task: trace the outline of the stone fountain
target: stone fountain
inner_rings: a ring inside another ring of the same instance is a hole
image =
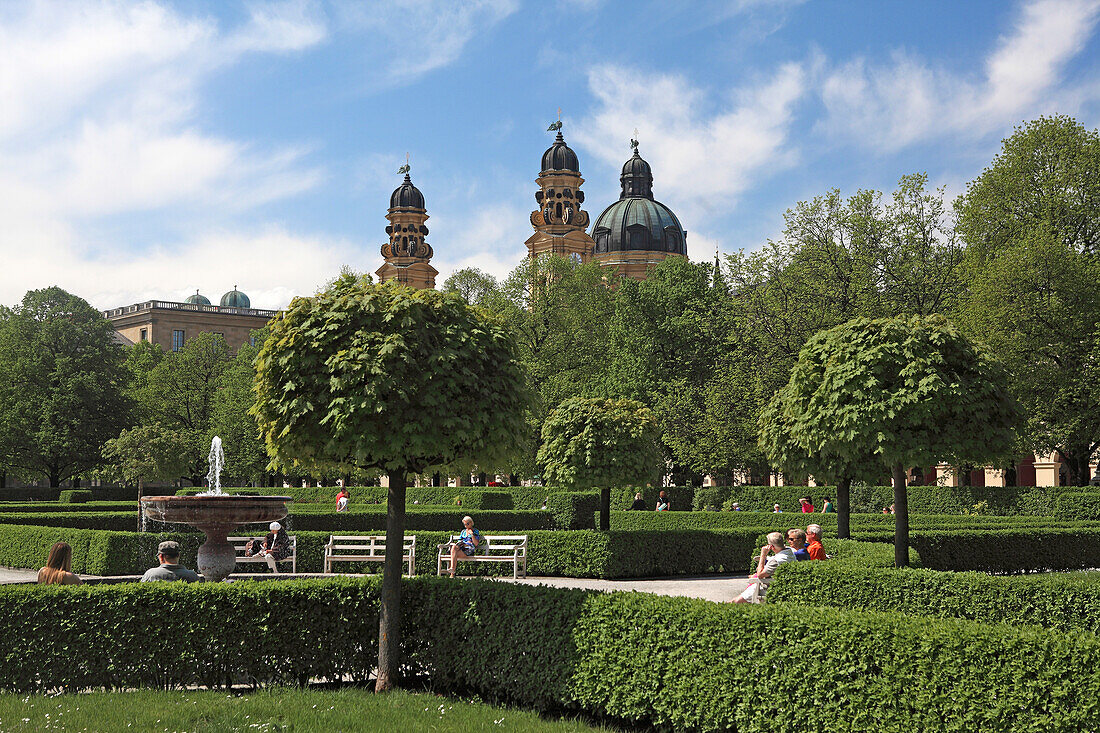
[[[208,481],[211,490],[195,496],[148,496],[141,499],[144,517],[164,522],[194,526],[206,535],[206,540],[198,549],[197,568],[207,582],[219,582],[229,576],[235,568],[236,555],[233,546],[226,540],[231,531],[242,524],[267,523],[284,518],[288,514],[287,504],[294,500],[290,496],[272,496],[231,495],[220,491],[220,475],[224,462],[220,438],[215,436],[211,445]]]

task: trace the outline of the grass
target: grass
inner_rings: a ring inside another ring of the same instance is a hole
[[[498,731],[524,731],[556,733],[579,731],[611,731],[576,720],[543,720],[536,713],[422,693],[398,691],[382,696],[361,688],[346,688],[330,691],[272,688],[244,695],[209,691],[146,691],[22,696],[0,692],[0,733],[23,731],[177,731],[262,733],[316,731],[383,731],[390,733],[409,731],[437,731],[451,733]]]

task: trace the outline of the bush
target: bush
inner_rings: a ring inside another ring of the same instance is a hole
[[[595,516],[599,509],[599,492],[558,492],[549,495],[546,500],[548,509],[554,517],[554,524],[557,528],[570,529],[596,529],[596,523]]]
[[[920,531],[911,535],[911,543],[920,553],[924,567],[939,570],[972,570],[995,573],[1016,573],[1055,570],[1074,570],[1100,567],[1100,531],[1094,528],[1065,529],[1049,528],[1022,528],[1014,529],[935,531]]]
[[[36,501],[57,501],[61,489],[56,488],[23,487],[21,488],[0,488],[0,502],[15,501],[19,502]]]
[[[1067,492],[1058,496],[1055,507],[1055,513],[1058,517],[1085,520],[1100,520],[1100,492]]]
[[[823,563],[790,563],[782,567],[769,589],[768,601],[863,610],[906,613],[914,615],[978,620],[987,623],[1004,623],[1039,626],[1063,632],[1093,632],[1100,627],[1100,577],[1085,573],[1000,577],[971,572],[939,572],[930,570],[862,568],[827,561]]]
[[[84,503],[92,501],[92,491],[85,489],[75,489],[73,490],[65,490],[60,492],[58,500],[61,504]]]
[[[118,502],[127,501],[134,502],[137,498],[137,491],[136,487],[123,486],[106,486],[104,487],[92,487],[92,500],[102,502]],[[144,493],[147,495],[155,495],[163,493],[172,494],[172,489],[167,489],[163,491],[159,489],[147,488]]]
[[[1039,629],[780,604],[749,608],[637,593],[609,593],[420,578],[403,584],[402,668],[429,679],[434,690],[556,711],[580,711],[646,729],[756,732],[804,729],[808,710],[821,730],[899,731],[952,729],[1079,731],[1094,728],[1100,676],[1088,672],[1100,664],[1100,640],[1093,634],[1068,635]],[[72,588],[0,587],[0,637],[10,641],[0,649],[0,688],[21,692],[105,688],[221,686],[235,679],[286,685],[313,679],[366,679],[376,663],[378,584],[370,580],[336,579],[272,583],[164,584]],[[41,619],[66,619],[65,634]]]

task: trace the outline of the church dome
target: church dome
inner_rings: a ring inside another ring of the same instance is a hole
[[[555,141],[543,154],[541,169],[543,173],[553,171],[568,171],[580,173],[578,159],[574,151],[567,146],[560,131],[558,131]]]
[[[391,195],[390,204],[390,208],[408,208],[425,209],[425,202],[422,193],[412,184],[410,176],[407,172],[403,182]]]
[[[220,304],[223,307],[250,308],[250,299],[246,294],[238,290],[236,285],[233,290],[226,293],[221,297]]]
[[[653,198],[651,168],[635,149],[633,157],[624,164],[620,180],[622,189],[619,201],[606,208],[595,221],[592,235],[595,242],[595,255],[617,251],[636,250],[658,251],[686,255],[686,233],[675,214],[666,206]]]
[[[208,306],[212,304],[209,299],[199,293],[199,290],[196,290],[195,294],[191,295],[186,298],[185,302],[189,304],[202,305]]]

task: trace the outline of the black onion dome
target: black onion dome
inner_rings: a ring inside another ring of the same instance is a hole
[[[558,171],[568,171],[580,173],[578,159],[574,151],[566,144],[559,130],[552,146],[545,151],[542,157],[541,172]]]
[[[406,208],[425,209],[425,205],[424,198],[421,192],[412,184],[410,176],[406,172],[403,183],[391,194],[390,208]]]
[[[686,233],[675,214],[665,205],[652,199],[652,169],[635,148],[633,157],[624,164],[621,178],[622,190],[620,199],[605,209],[596,220],[593,229],[596,254],[617,251],[637,250],[660,251],[686,255]]]

